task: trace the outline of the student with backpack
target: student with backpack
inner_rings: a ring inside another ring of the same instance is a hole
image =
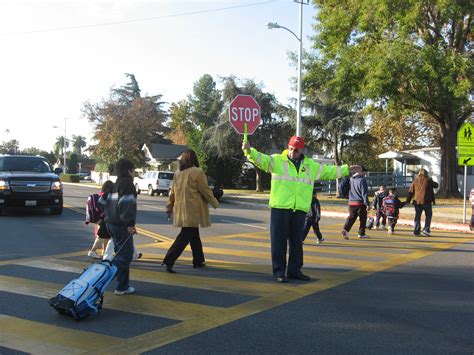
[[[304,227],[304,231],[302,241],[304,242],[308,234],[311,227],[312,227],[315,234],[317,238],[317,244],[321,244],[324,240],[319,228],[319,223],[321,216],[321,209],[319,201],[317,197],[317,190],[313,188],[313,196],[310,209],[307,214]]]
[[[137,193],[133,183],[134,169],[134,165],[130,160],[124,159],[120,159],[116,164],[117,179],[113,186],[112,192],[108,194],[105,204],[105,221],[107,224],[107,230],[114,242],[114,247],[116,255],[112,262],[117,268],[117,277],[118,285],[115,291],[115,295],[120,295],[131,294],[135,292],[135,288],[131,286],[129,277],[131,260],[133,260],[133,236],[136,232],[135,224],[136,222],[137,204],[136,199]],[[122,251],[117,255],[118,250]]]
[[[395,187],[390,187],[388,196],[383,199],[382,206],[383,212],[388,220],[389,224],[388,234],[394,234],[394,229],[398,219],[399,215],[399,210],[405,206],[406,202],[400,201],[397,195],[397,191]]]
[[[383,199],[388,196],[387,195],[386,186],[382,184],[379,188],[379,190],[375,192],[372,204],[372,206],[376,213],[375,220],[375,228],[378,229],[386,229],[386,220],[387,220],[386,216],[383,211]],[[382,222],[380,228],[380,221]]]
[[[91,249],[87,254],[87,256],[97,259],[103,258],[97,254],[97,249],[102,249],[104,257],[106,253],[106,246],[110,239],[110,235],[107,232],[106,224],[104,220],[105,216],[104,209],[104,202],[108,194],[112,191],[113,185],[112,181],[108,180],[102,185],[101,190],[98,194],[94,194],[89,196],[86,207],[86,224],[93,223],[95,224],[94,229],[95,240]]]

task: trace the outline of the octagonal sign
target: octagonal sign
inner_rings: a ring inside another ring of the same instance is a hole
[[[261,109],[259,105],[253,97],[249,95],[237,95],[232,101],[229,108],[229,120],[232,125],[236,131],[240,134],[244,134],[244,124],[247,124],[247,134],[253,134],[257,128],[261,123]]]

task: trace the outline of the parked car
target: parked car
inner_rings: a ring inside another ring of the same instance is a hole
[[[219,185],[216,180],[209,176],[207,176],[208,181],[208,185],[213,192],[214,197],[219,201],[220,201],[220,199],[223,195],[224,194],[223,190],[222,185]]]
[[[89,180],[91,179],[91,175],[90,171],[84,170],[80,170],[78,174],[79,175],[81,180]]]
[[[217,184],[216,180],[209,176],[207,176],[208,184],[209,187],[212,191],[215,198],[219,201],[220,201],[220,199],[223,195],[224,193],[222,187]],[[171,192],[172,183],[169,188],[169,192]]]
[[[174,176],[174,172],[164,171],[147,171],[143,176],[134,178],[134,182],[137,193],[139,194],[143,191],[147,191],[148,195],[152,196],[156,193],[161,193],[167,196]]]
[[[6,208],[49,208],[52,214],[59,215],[63,213],[63,187],[58,175],[62,172],[62,168],[56,168],[53,172],[49,163],[46,158],[39,156],[15,155],[0,155],[0,216]]]

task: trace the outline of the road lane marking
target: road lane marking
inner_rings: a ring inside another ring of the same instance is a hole
[[[268,228],[266,227],[258,226],[250,224],[246,224],[237,222],[224,219],[219,220],[228,223],[240,225],[254,228],[268,230]]]
[[[302,298],[346,283],[361,278],[434,254],[435,250],[406,254],[381,262],[364,265],[358,269],[323,280],[319,282],[307,283],[292,289],[262,297],[224,310],[219,314],[209,314],[203,319],[196,319],[177,324],[141,335],[126,340],[119,344],[114,344],[100,349],[99,353],[104,354],[112,353],[125,354],[149,351],[229,323],[243,318],[248,317]],[[438,247],[445,250],[458,244],[458,242],[454,242],[450,245],[443,244]]]
[[[253,258],[269,260],[270,258],[270,250],[266,251],[257,251],[242,249],[219,248],[206,246],[204,249],[205,254],[212,254]],[[324,257],[320,256],[307,255],[304,257],[305,263],[332,265],[354,267],[358,267],[364,265],[369,262],[374,262],[366,259],[366,261],[349,259]],[[151,246],[151,248],[164,250],[168,249],[170,245],[167,243],[160,243]],[[184,250],[190,251],[190,245]]]
[[[210,312],[224,309],[225,308],[174,300],[170,300],[153,297],[140,296],[135,294],[124,297],[115,296],[112,292],[105,292],[104,297],[104,308],[134,313],[173,319],[182,321],[205,316]],[[1,291],[49,299],[55,296],[64,285],[15,277],[0,275],[0,291]]]
[[[0,344],[6,347],[25,352],[35,354],[67,354],[90,351],[109,345],[120,343],[123,339],[115,337],[89,332],[61,327],[33,321],[8,316],[0,315]]]
[[[137,268],[131,268],[130,272],[130,276],[133,281],[137,281],[157,284],[161,284],[221,292],[234,293],[255,296],[262,296],[274,292],[281,291],[282,287],[273,283],[269,284],[235,280],[230,281],[224,279],[193,275],[187,275],[180,273],[172,275],[164,271],[164,269],[156,264],[155,271],[145,270]],[[66,272],[81,273],[89,264],[82,262],[60,259],[53,259],[49,260],[40,260],[18,264],[24,266]]]

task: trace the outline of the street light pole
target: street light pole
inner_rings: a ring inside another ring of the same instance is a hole
[[[289,29],[276,23],[272,23],[270,22],[266,24],[268,29],[279,28],[285,29],[293,35],[297,39],[299,43],[298,58],[298,74],[297,81],[298,79],[297,88],[297,107],[296,130],[296,136],[301,136],[301,112],[302,104],[301,100],[302,94],[302,50],[303,28],[303,5],[308,4],[309,0],[295,0],[293,1],[300,4],[299,19],[299,36]]]
[[[66,151],[66,141],[67,129],[66,131],[67,123],[67,118],[64,118],[64,127],[63,146],[63,165],[64,163],[63,170],[64,175],[67,171]],[[57,126],[53,126],[53,128],[61,128],[63,127]]]
[[[64,129],[63,146],[63,151],[64,169],[64,173],[67,173],[66,153],[66,134],[67,134],[66,130],[66,126],[67,118],[64,118]]]

